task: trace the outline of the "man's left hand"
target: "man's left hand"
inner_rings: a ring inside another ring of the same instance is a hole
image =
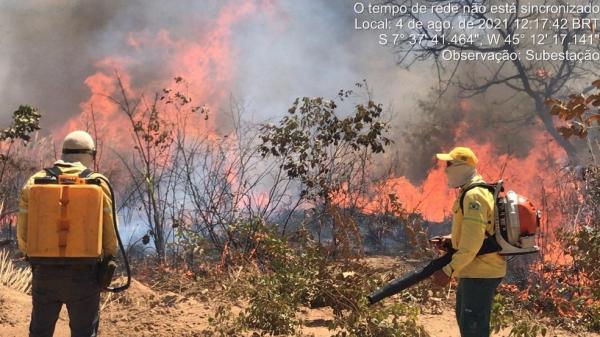
[[[442,287],[446,287],[450,282],[451,278],[442,270],[437,270],[432,276],[432,282],[436,285]]]

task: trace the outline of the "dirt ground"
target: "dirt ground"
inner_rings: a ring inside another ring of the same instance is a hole
[[[200,331],[208,327],[208,318],[212,315],[215,303],[203,302],[194,299],[184,298],[172,293],[158,294],[138,282],[134,282],[126,301],[116,304],[109,304],[105,302],[101,314],[100,337],[151,336],[165,337],[170,336],[201,336]],[[27,335],[31,306],[31,296],[0,286],[0,337],[22,337]],[[460,337],[452,311],[445,308],[441,315],[422,314],[419,320],[433,337]],[[305,324],[303,331],[307,336],[323,337],[330,336],[331,332],[327,328],[327,324],[333,315],[328,309],[303,309],[300,314]],[[69,337],[68,318],[64,307],[55,330],[55,337]],[[551,331],[547,336],[568,337],[573,336],[600,337],[600,335],[591,333],[578,335],[564,331]],[[492,336],[504,337],[508,336],[508,330]]]
[[[156,337],[183,336],[201,336],[201,331],[209,326],[208,320],[214,313],[219,304],[202,295],[187,297],[171,292],[158,292],[135,280],[130,288],[118,300],[113,296],[103,296],[99,337],[151,336]],[[0,337],[20,337],[27,336],[31,307],[31,299],[28,295],[0,286]],[[420,321],[433,337],[460,337],[450,302],[443,306],[441,314],[420,314]],[[327,337],[333,334],[326,328],[333,316],[331,310],[326,308],[316,309],[305,308],[298,313],[303,322],[303,332],[306,336]],[[68,318],[64,307],[55,330],[55,337],[69,337]],[[579,335],[561,330],[552,331],[546,336],[568,337],[575,336],[600,337],[599,334],[588,333]],[[383,269],[393,268],[396,262],[388,258],[379,258],[376,262],[377,266]],[[492,336],[507,337],[508,331],[503,331]]]

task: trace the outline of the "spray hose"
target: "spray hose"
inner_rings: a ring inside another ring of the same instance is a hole
[[[127,280],[126,284],[116,287],[106,287],[105,290],[115,293],[121,292],[125,290],[130,287],[131,281],[131,272],[129,264],[125,250],[118,230],[117,222],[116,209],[116,205],[114,195],[114,191],[111,184],[106,178],[99,176],[97,178],[105,182],[109,189],[112,205],[111,210],[112,208],[113,223],[116,237],[118,242],[119,248],[121,250],[127,274]]]

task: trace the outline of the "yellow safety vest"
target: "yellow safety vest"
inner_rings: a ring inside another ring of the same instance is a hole
[[[466,192],[463,203],[462,212],[460,202],[460,193],[453,206],[453,217],[451,235],[452,247],[457,250],[449,264],[442,269],[447,275],[459,278],[497,278],[504,277],[506,273],[506,259],[497,253],[492,253],[476,256],[486,236],[495,234],[494,221],[494,210],[495,204],[492,193],[486,189],[478,186]],[[476,176],[463,187],[476,183],[483,182],[481,176]]]

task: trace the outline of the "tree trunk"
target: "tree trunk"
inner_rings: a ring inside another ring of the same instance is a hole
[[[331,201],[329,195],[329,191],[324,195],[326,195],[324,205],[324,217],[325,221],[331,223],[331,231],[332,247],[331,254],[334,259],[337,254],[337,244],[338,246],[337,237],[337,229],[335,221],[332,214]]]

